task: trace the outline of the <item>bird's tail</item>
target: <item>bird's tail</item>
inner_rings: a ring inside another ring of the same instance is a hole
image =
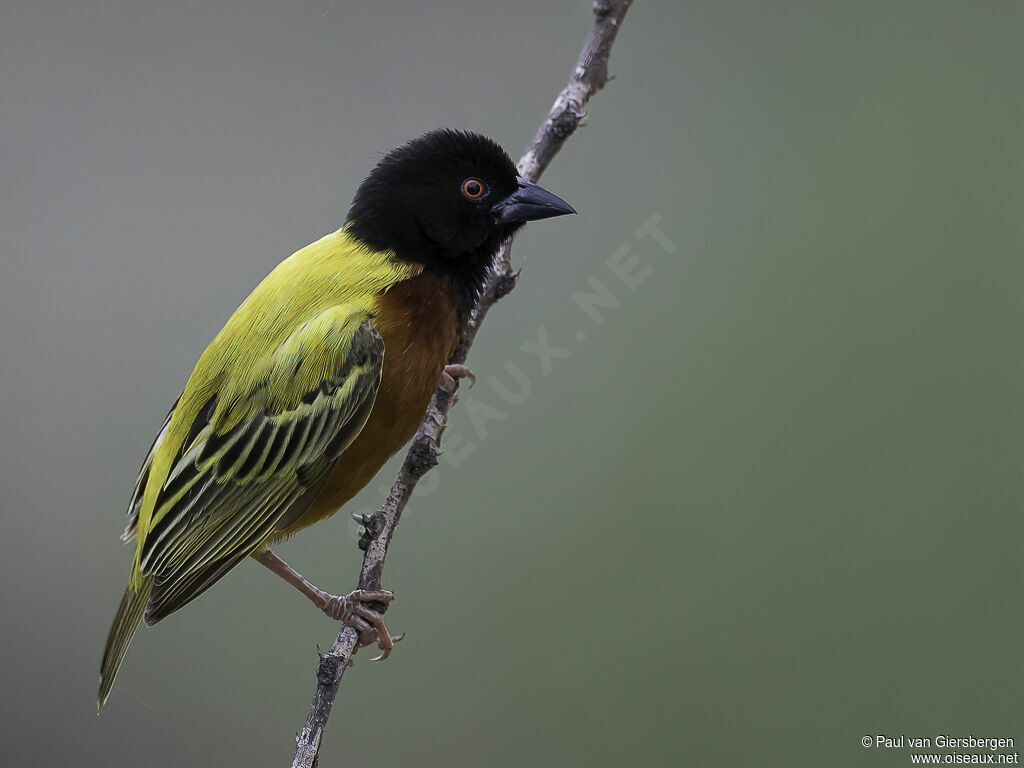
[[[153,577],[150,575],[143,578],[136,588],[131,585],[126,589],[107,638],[100,673],[97,711],[101,710],[107,700],[120,665],[141,620],[153,586]]]

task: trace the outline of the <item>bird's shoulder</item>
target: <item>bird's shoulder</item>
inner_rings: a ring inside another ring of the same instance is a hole
[[[171,425],[194,416],[211,395],[242,404],[289,407],[295,403],[287,398],[304,395],[304,387],[317,386],[320,377],[340,365],[353,350],[352,343],[361,322],[373,322],[378,306],[377,298],[392,286],[417,275],[422,268],[396,261],[386,253],[369,250],[350,237],[344,228],[323,237],[282,261],[239,306],[201,355],[189,379]]]

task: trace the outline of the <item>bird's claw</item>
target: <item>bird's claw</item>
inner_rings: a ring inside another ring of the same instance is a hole
[[[369,604],[380,603],[386,606],[394,600],[393,592],[385,590],[356,590],[344,596],[327,596],[321,607],[327,615],[354,629],[358,633],[360,645],[368,645],[375,642],[382,653],[372,661],[382,660],[388,657],[396,642],[400,640],[404,635],[393,637],[386,628],[381,612],[372,608]]]
[[[451,364],[446,365],[441,375],[440,385],[444,390],[450,394],[454,393],[456,388],[458,379],[469,378],[471,388],[476,382],[476,376],[465,364]]]
[[[470,387],[476,383],[476,376],[465,364],[450,364],[445,366],[444,372],[455,379],[466,378],[470,379]]]
[[[372,658],[368,661],[377,662],[386,659],[390,654],[394,646],[394,644],[400,641],[405,637],[405,633],[394,636],[390,636],[390,642],[382,645],[379,639],[377,644],[381,652],[378,656]]]

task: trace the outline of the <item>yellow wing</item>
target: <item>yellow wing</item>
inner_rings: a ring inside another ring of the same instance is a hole
[[[143,496],[152,466],[154,457],[161,446],[166,435],[172,418],[180,400],[180,395],[165,418],[163,425],[153,442],[140,469],[127,510],[129,521],[121,536],[122,541],[128,542],[135,537]]]
[[[380,379],[384,352],[383,341],[364,312],[349,304],[327,309],[304,324],[253,369],[225,379],[195,417],[162,479],[150,475],[141,483],[160,482],[151,508],[139,530],[134,579],[153,579],[153,587],[144,618],[151,625],[196,597],[244,558],[256,551],[275,530],[288,526],[312,499],[337,458],[358,434],[369,415]],[[170,448],[155,443],[154,452]],[[142,469],[148,475],[151,460]]]
[[[132,574],[109,633],[101,665],[99,703],[104,703],[143,613],[151,624],[196,597],[277,530],[283,530],[318,493],[317,487],[336,459],[362,429],[374,401],[381,374],[383,344],[371,322],[374,297],[420,272],[420,267],[365,247],[342,228],[317,240],[281,262],[251,293],[205,350],[144,461],[131,501],[125,538],[137,537]]]

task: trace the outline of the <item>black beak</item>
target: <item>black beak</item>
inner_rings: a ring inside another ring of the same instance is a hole
[[[517,189],[507,197],[494,205],[491,210],[498,222],[505,223],[521,223],[568,214],[577,212],[567,202],[539,186],[519,177]]]

